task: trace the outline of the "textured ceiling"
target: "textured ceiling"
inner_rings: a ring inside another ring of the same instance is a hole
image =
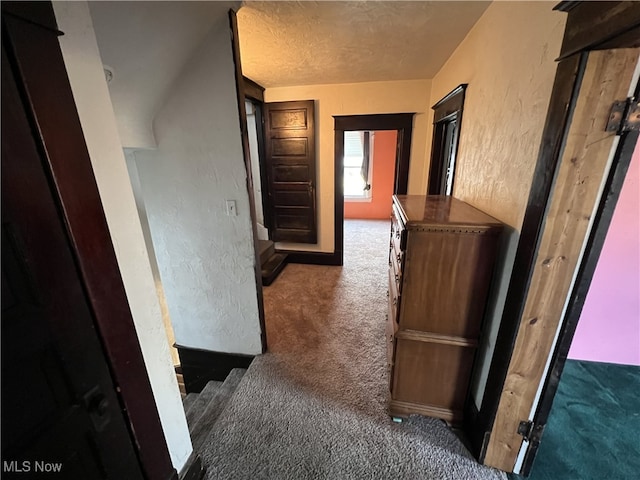
[[[239,32],[243,73],[265,87],[392,80],[428,79],[433,77],[486,9],[491,2],[472,1],[416,2],[387,1],[293,2],[273,1],[263,2],[245,1],[238,13]]]
[[[184,65],[212,28],[228,28],[227,12],[231,8],[238,11],[243,73],[266,87],[296,85],[432,78],[488,6],[489,2],[406,2],[384,1],[338,2],[243,2],[229,1],[166,1],[98,2],[90,1],[89,5],[103,62],[114,69],[114,77],[109,86],[123,141],[135,140],[152,147],[151,120]]]

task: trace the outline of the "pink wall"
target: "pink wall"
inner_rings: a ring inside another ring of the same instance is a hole
[[[590,288],[569,354],[569,358],[623,364],[640,365],[640,174],[640,142],[638,142],[621,192]]]
[[[344,218],[359,219],[389,219],[391,212],[391,197],[393,193],[393,184],[395,169],[397,138],[397,131],[376,131],[374,136],[373,155],[372,188],[372,202],[353,202],[345,199],[344,208]]]

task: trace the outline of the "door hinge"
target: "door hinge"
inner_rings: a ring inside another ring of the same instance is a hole
[[[526,441],[530,442],[539,443],[541,438],[544,431],[545,425],[539,425],[534,423],[533,421],[528,420],[526,421],[521,421],[518,428],[517,433],[523,436]]]
[[[616,135],[621,135],[622,133],[636,130],[640,130],[640,103],[635,98],[631,97],[623,101],[617,101],[613,103],[606,128],[605,130],[609,132],[616,132]]]

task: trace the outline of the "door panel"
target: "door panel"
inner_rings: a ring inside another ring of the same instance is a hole
[[[25,464],[30,468],[30,479],[34,476],[36,460],[60,464],[59,478],[143,478],[115,390],[73,252],[46,167],[47,161],[34,137],[3,46],[2,55],[2,314],[2,444],[3,478],[24,478]]]
[[[317,243],[315,190],[316,184],[314,101],[301,101],[299,102],[264,103],[266,158],[268,185],[268,191],[271,207],[271,220],[269,224],[274,241],[285,241],[301,243]]]

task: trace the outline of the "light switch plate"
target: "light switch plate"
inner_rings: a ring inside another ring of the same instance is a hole
[[[229,216],[237,216],[236,200],[226,200],[226,214]]]

